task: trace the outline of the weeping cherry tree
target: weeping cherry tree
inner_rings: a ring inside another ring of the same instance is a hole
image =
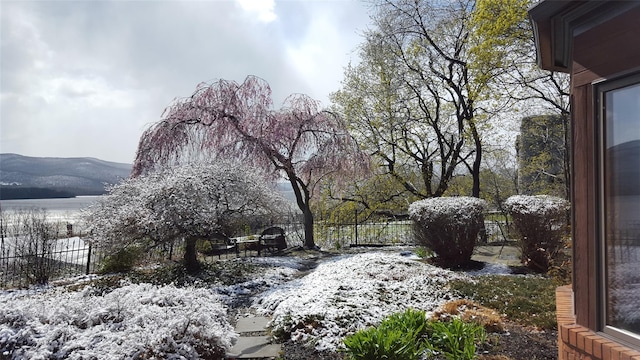
[[[284,177],[292,186],[296,202],[304,217],[305,247],[310,248],[315,246],[313,235],[313,216],[310,205],[316,187],[321,180],[330,177],[337,179],[347,179],[368,169],[367,159],[347,131],[341,119],[335,114],[320,109],[320,103],[305,95],[299,94],[290,95],[279,110],[274,111],[271,90],[267,82],[257,77],[249,76],[241,85],[233,81],[221,80],[209,84],[203,83],[198,86],[192,96],[176,100],[163,112],[163,118],[145,131],[140,140],[134,165],[132,176],[138,176],[158,167],[168,166],[196,153],[209,153],[218,158],[235,159],[245,164],[259,168],[277,178]]]

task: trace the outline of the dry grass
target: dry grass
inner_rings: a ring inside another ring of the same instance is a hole
[[[498,312],[494,310],[480,305],[466,299],[460,299],[445,303],[439,310],[434,313],[433,318],[436,320],[447,320],[452,317],[457,317],[466,322],[474,322],[484,327],[487,332],[492,333],[501,333],[505,331],[505,326],[502,318]]]

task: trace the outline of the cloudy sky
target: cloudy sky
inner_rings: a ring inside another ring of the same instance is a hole
[[[159,119],[164,109],[174,98],[190,95],[199,82],[226,79],[242,82],[247,75],[257,75],[271,84],[276,106],[290,93],[305,93],[327,105],[329,93],[339,88],[345,66],[351,61],[357,61],[356,49],[369,22],[368,5],[359,1],[336,0],[328,1],[215,0],[193,1],[2,1],[0,5],[1,20],[0,105],[0,152],[36,156],[63,157],[93,157],[110,161],[130,163],[134,160],[138,139],[145,128]]]

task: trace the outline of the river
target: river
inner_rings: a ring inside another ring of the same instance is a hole
[[[102,196],[79,196],[74,198],[31,199],[11,200],[0,200],[0,209],[4,212],[12,213],[20,210],[37,209],[43,209],[47,211],[47,214],[50,219],[71,222],[75,221],[81,209],[85,208],[97,201]]]

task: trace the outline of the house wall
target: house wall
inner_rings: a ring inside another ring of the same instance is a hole
[[[572,163],[572,183],[574,274],[573,288],[559,288],[557,294],[559,337],[559,359],[640,359],[640,352],[612,341],[594,332],[599,328],[597,301],[599,295],[597,287],[598,276],[597,191],[597,183],[596,110],[594,106],[594,81],[611,78],[630,70],[639,70],[640,58],[640,22],[640,8],[636,8],[628,12],[576,36],[573,45],[573,60],[571,72],[572,82],[571,86],[573,146]]]

